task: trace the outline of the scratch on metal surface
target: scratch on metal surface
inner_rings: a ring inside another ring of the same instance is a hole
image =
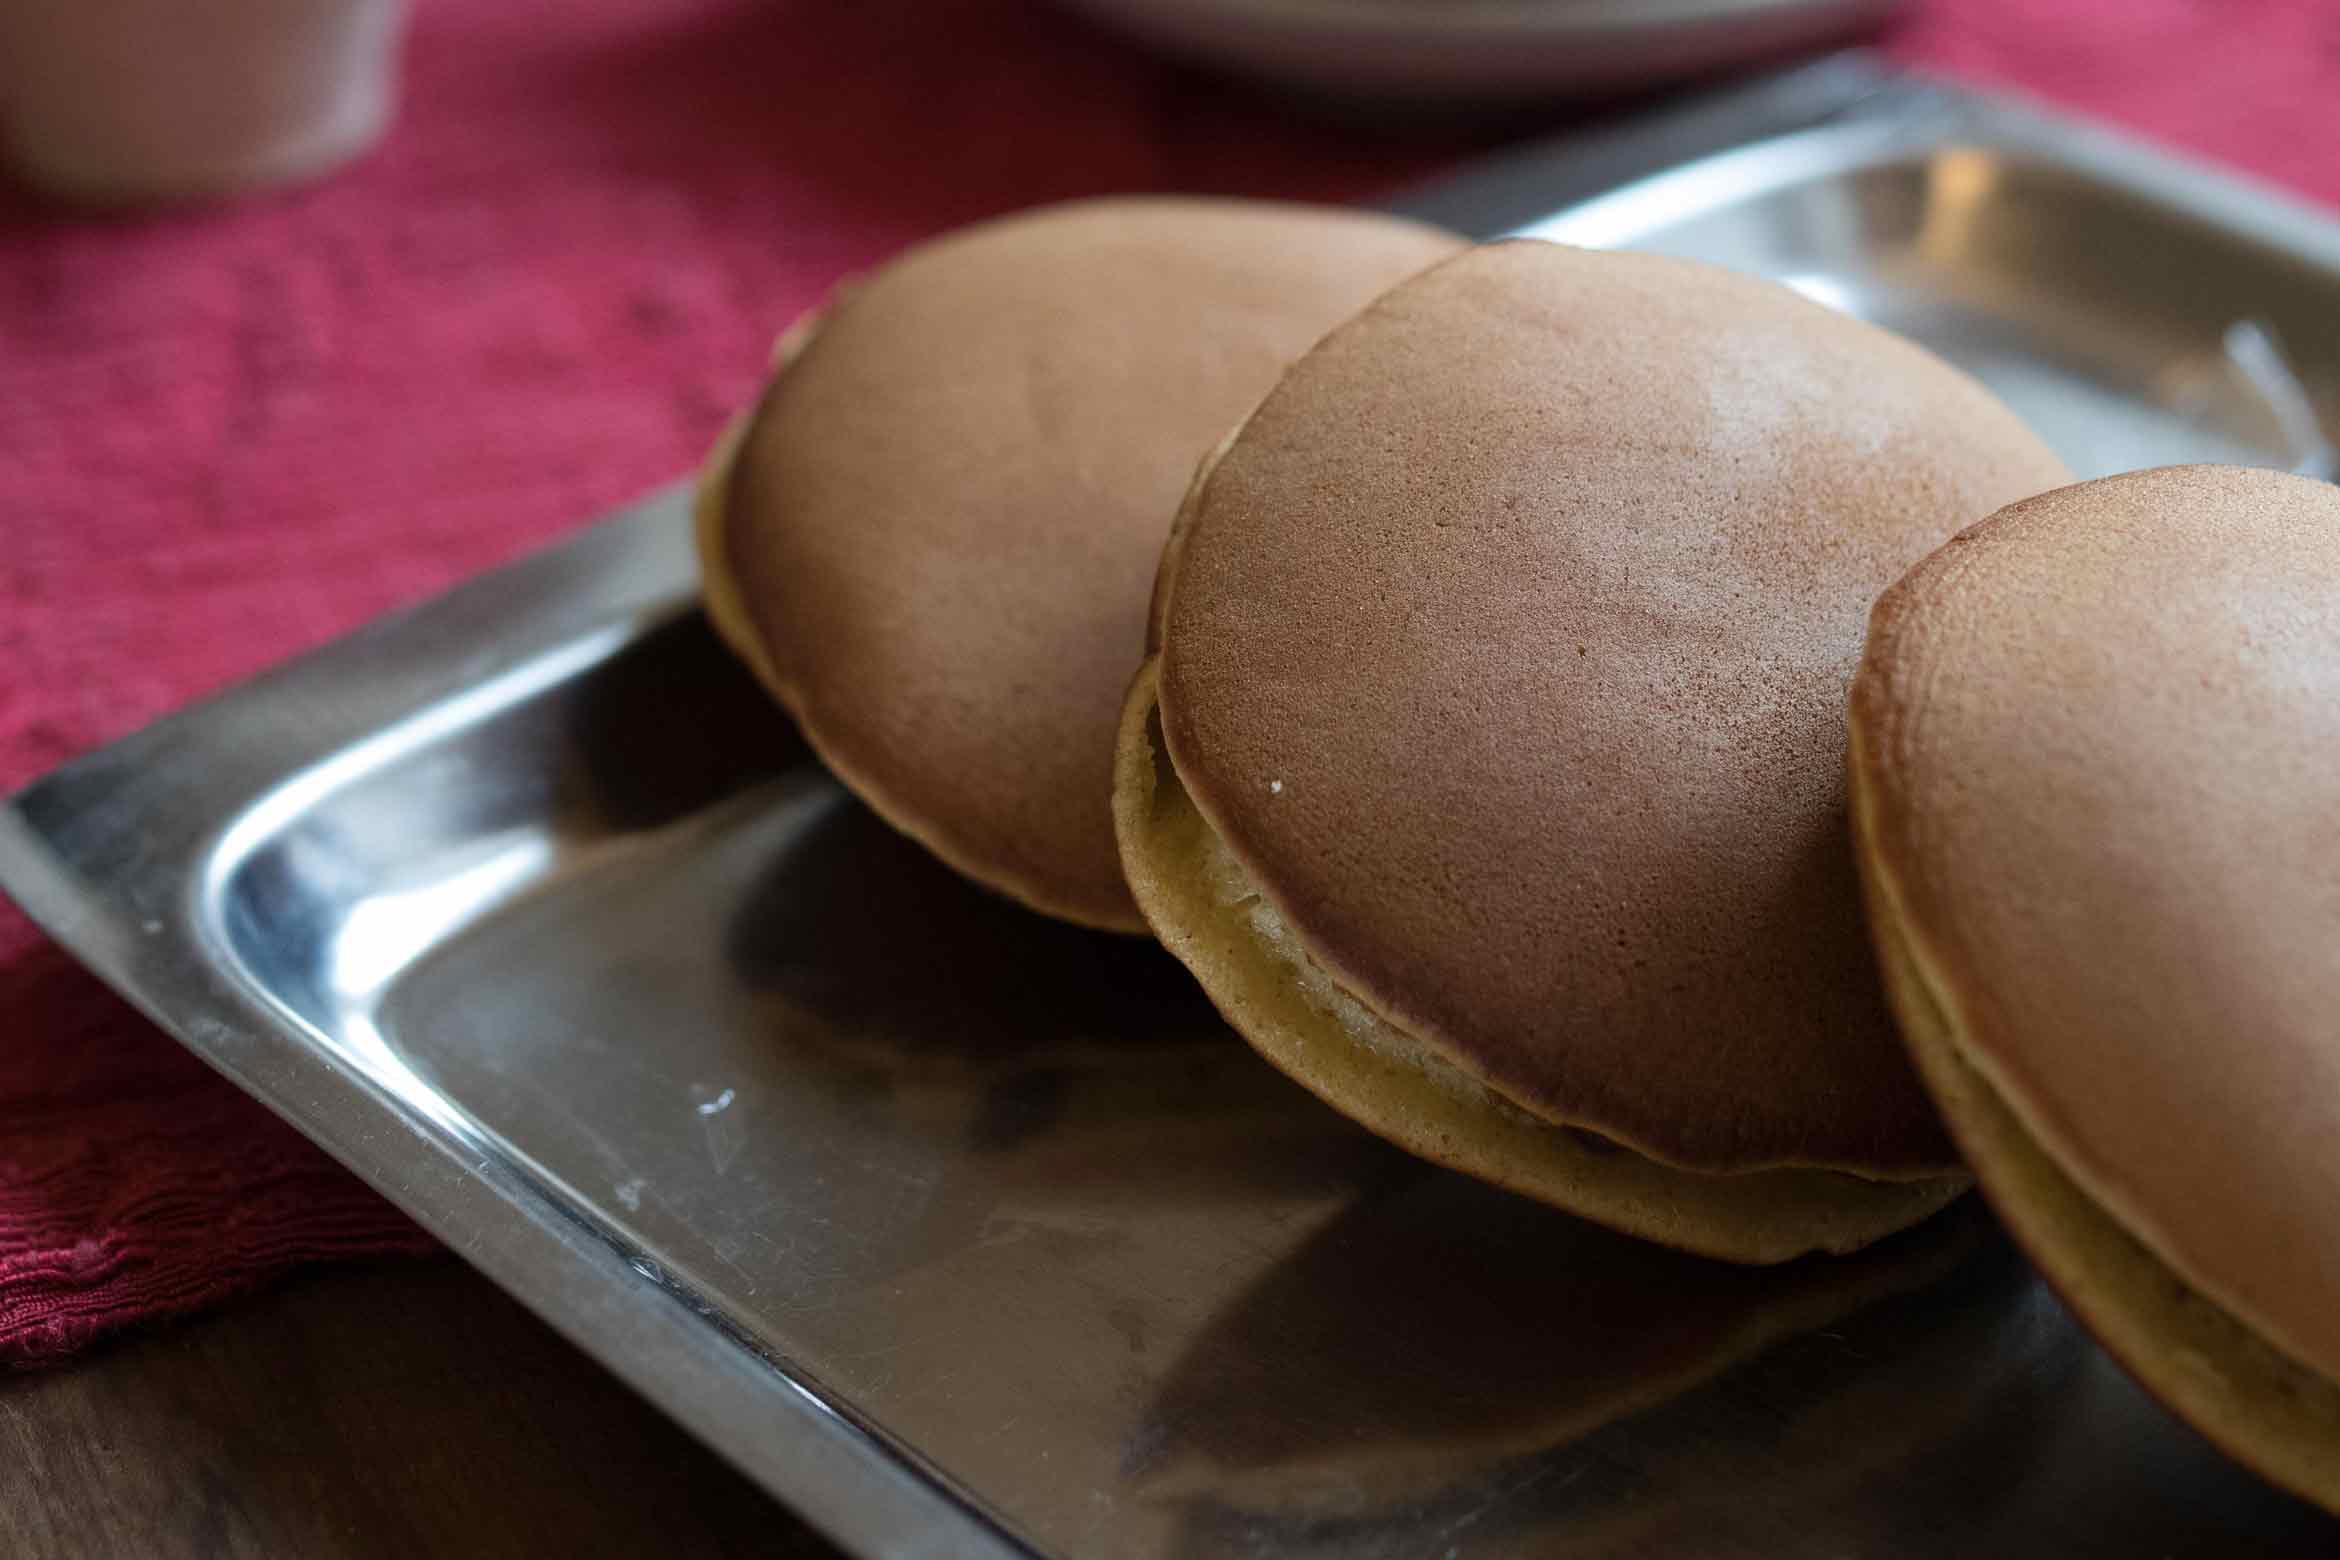
[[[704,1129],[711,1164],[716,1176],[723,1176],[745,1146],[747,1134],[742,1119],[747,1112],[732,1110],[739,1097],[735,1088],[727,1086],[709,1097],[696,1100],[693,1109]],[[691,1091],[694,1095],[706,1093],[705,1087],[694,1084]]]
[[[1116,1512],[1118,1503],[1110,1491],[1098,1489],[1089,1492],[1089,1518],[1087,1526],[1080,1535],[1080,1540],[1084,1542],[1095,1537],[1103,1531]]]
[[[725,1116],[706,1116],[703,1121],[711,1165],[716,1175],[723,1176],[744,1147],[745,1134],[733,1118]]]
[[[755,1295],[757,1288],[755,1277],[734,1259],[739,1248],[734,1242],[727,1240],[717,1240],[711,1244],[710,1250],[720,1264],[736,1275],[745,1284],[745,1294],[751,1297]]]
[[[1434,1540],[1454,1537],[1500,1506],[1521,1496],[1551,1476],[1554,1468],[1548,1464],[1508,1484],[1490,1491],[1485,1499],[1434,1535]],[[1559,1488],[1564,1489],[1576,1482],[1591,1465],[1580,1463],[1562,1481]],[[1449,1554],[1460,1551],[1457,1545]]]
[[[579,1134],[589,1145],[603,1157],[605,1172],[614,1175],[623,1175],[628,1168],[625,1154],[614,1141],[597,1129],[590,1120],[565,1103],[557,1093],[547,1091],[538,1095],[537,1102],[557,1115]]]

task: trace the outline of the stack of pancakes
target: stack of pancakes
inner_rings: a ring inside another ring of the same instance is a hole
[[[1739,1263],[1853,1251],[1942,1208],[1977,1177],[2040,1264],[2146,1382],[2278,1481],[2340,1507],[2340,1236],[2329,1219],[2340,1102],[2340,492],[2265,473],[2189,468],[2083,484],[1982,386],[1914,345],[1764,282],[1685,262],[1517,242],[1480,246],[1388,217],[1236,202],[1129,199],[1046,209],[930,241],[844,290],[784,338],[775,375],[709,463],[697,513],[710,616],[847,786],[946,864],[1034,910],[1104,930],[1153,932],[1260,1054],[1339,1110],[1409,1150],[1634,1235]]]

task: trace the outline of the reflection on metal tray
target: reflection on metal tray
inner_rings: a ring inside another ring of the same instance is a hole
[[[670,496],[80,761],[21,793],[0,816],[0,880],[63,941],[198,1052],[309,1132],[676,1417],[856,1550],[895,1555],[1853,1555],[2334,1553],[2340,1527],[2232,1467],[2127,1383],[1970,1207],[1859,1258],[1753,1273],[1672,1257],[1415,1163],[1343,1123],[1250,1057],[1155,949],[1040,922],[963,886],[844,797],[714,644],[694,610],[681,503]],[[2340,388],[2340,225],[2100,134],[1839,61],[1563,150],[1524,154],[1410,203],[1460,226],[1670,250],[1764,271],[1929,340],[2004,390],[2086,471],[2209,455],[2289,465],[2303,459],[2299,405]],[[2222,345],[2240,319],[2283,342],[2299,393],[2270,394]]]

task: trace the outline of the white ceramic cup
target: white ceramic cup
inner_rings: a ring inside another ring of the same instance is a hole
[[[388,124],[394,105],[406,0],[0,0],[0,152],[25,181],[65,198],[94,204],[131,205],[199,198],[297,181],[323,174],[373,146]]]

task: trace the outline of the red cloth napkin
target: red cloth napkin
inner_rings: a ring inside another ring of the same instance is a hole
[[[402,123],[382,151],[321,188],[164,218],[90,221],[0,194],[0,782],[13,787],[176,706],[527,550],[690,467],[757,380],[771,334],[838,276],[924,234],[1004,209],[1090,191],[1180,189],[1351,199],[1427,172],[1457,149],[1380,140],[1281,115],[1268,98],[1154,61],[1086,26],[1016,0],[596,0],[421,0],[414,26]],[[307,1260],[431,1247],[401,1216],[145,1023],[0,903],[0,1366],[56,1360],[115,1327],[216,1302]],[[2314,0],[1935,0],[1893,43],[1901,57],[2032,90],[2339,202],[2340,10]]]

